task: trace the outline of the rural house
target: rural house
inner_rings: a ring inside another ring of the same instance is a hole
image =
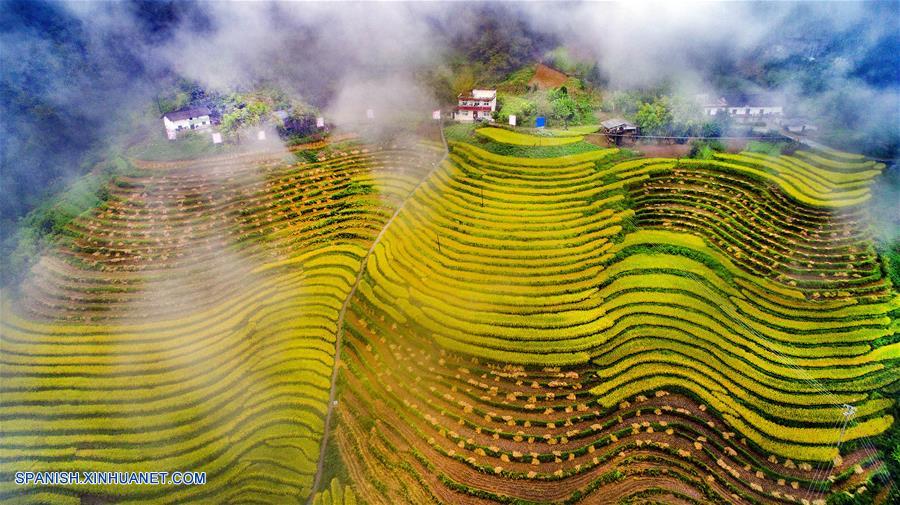
[[[601,122],[602,131],[607,137],[610,142],[616,145],[621,145],[622,140],[625,139],[633,141],[638,132],[638,127],[622,118],[613,118]]]
[[[708,95],[703,94],[701,95],[697,95],[697,101],[702,104],[704,115],[709,116],[714,116],[717,114],[726,112],[728,104],[724,97],[720,97],[714,100],[711,100]]]
[[[184,130],[196,130],[209,128],[211,124],[210,111],[207,107],[193,107],[191,108],[167,113],[163,115],[163,122],[169,139],[175,139],[177,136],[177,132]]]
[[[713,101],[703,99],[704,114],[708,116],[714,116],[718,114],[727,114],[733,119],[741,123],[765,121],[772,119],[777,119],[783,116],[783,107],[777,100],[765,95],[747,95],[749,96],[721,97]]]
[[[486,118],[492,121],[492,113],[496,111],[497,95],[496,90],[488,90],[474,89],[469,93],[460,93],[458,96],[458,105],[454,112],[454,118],[459,121],[471,122]]]

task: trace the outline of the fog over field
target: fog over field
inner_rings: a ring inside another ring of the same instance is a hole
[[[5,237],[15,219],[31,208],[37,197],[29,187],[81,173],[82,153],[116,133],[117,119],[144,108],[159,90],[159,84],[181,76],[214,90],[274,81],[320,107],[350,93],[429,96],[431,89],[415,89],[417,72],[441,66],[452,53],[469,49],[485,26],[492,26],[492,37],[503,43],[529,37],[533,43],[524,46],[535,54],[563,43],[579,56],[595,59],[610,88],[652,86],[664,82],[689,92],[712,92],[728,85],[724,77],[753,78],[762,62],[791,62],[792,68],[816,67],[812,83],[789,78],[772,83],[772,88],[807,114],[829,113],[828,105],[839,102],[855,109],[858,129],[879,128],[898,111],[898,13],[897,2],[707,3],[698,2],[550,3],[463,3],[137,2],[39,2],[6,0],[0,15],[2,55],[3,182],[14,196],[1,204]]]
[[[0,503],[300,503],[323,505],[455,503],[729,503],[829,505],[883,505],[900,499],[895,477],[900,471],[900,168],[900,0],[859,2],[623,1],[619,2],[0,0],[0,492]],[[13,474],[66,472],[197,472],[210,479],[193,487],[170,481],[156,486],[13,482]]]

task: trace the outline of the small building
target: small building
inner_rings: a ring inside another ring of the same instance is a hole
[[[601,122],[602,131],[610,142],[616,145],[621,145],[623,140],[634,141],[638,131],[638,127],[632,123],[622,118],[613,118]]]
[[[714,116],[720,113],[726,113],[728,104],[725,98],[721,97],[711,100],[708,95],[698,95],[697,99],[701,104],[704,111],[704,115],[709,116]]]
[[[719,114],[726,114],[738,122],[744,123],[755,122],[762,122],[770,120],[777,120],[783,116],[783,107],[777,99],[764,95],[748,95],[744,96],[720,97],[715,100],[704,100],[703,104],[704,114],[708,116],[715,116]]]
[[[211,126],[210,110],[206,107],[193,107],[191,108],[167,113],[163,115],[163,122],[169,139],[175,139],[179,131],[206,129]]]
[[[458,95],[458,105],[454,111],[454,117],[457,121],[470,122],[486,119],[492,122],[493,118],[492,114],[496,111],[497,99],[497,94],[496,90],[473,89],[470,93],[462,93]]]

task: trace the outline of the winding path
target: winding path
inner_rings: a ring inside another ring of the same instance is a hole
[[[405,206],[406,202],[443,163],[449,155],[449,148],[443,132],[443,119],[440,126],[441,139],[445,148],[445,154],[439,161],[435,162],[433,166],[407,195],[378,233],[364,257],[362,258],[360,268],[351,289],[342,306],[338,316],[333,369],[331,379],[329,396],[317,467],[308,502],[311,503],[320,484],[324,466],[324,461],[332,416],[335,404],[336,390],[336,384],[338,373],[345,316],[346,312],[362,278],[369,258],[391,224]]]

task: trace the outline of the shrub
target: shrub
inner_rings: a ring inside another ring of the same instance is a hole
[[[691,142],[691,149],[689,155],[690,158],[709,160],[713,158],[716,152],[725,152],[725,147],[719,140],[696,140]]]

